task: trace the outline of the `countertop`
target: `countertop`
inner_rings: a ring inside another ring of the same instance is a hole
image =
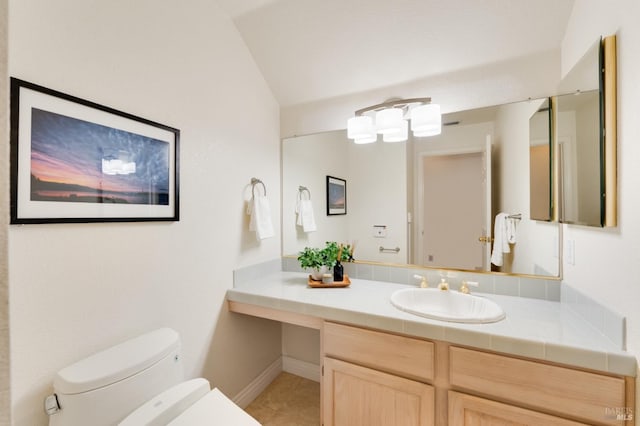
[[[227,300],[371,328],[442,341],[519,356],[548,361],[609,373],[635,377],[637,372],[637,362],[634,356],[624,351],[563,303],[528,298],[479,293],[474,294],[493,300],[501,306],[506,313],[506,318],[499,322],[487,324],[462,324],[428,319],[401,311],[390,304],[390,296],[396,289],[413,287],[407,285],[351,278],[351,286],[344,288],[311,288],[307,286],[307,274],[296,272],[276,272],[239,284],[227,291]]]

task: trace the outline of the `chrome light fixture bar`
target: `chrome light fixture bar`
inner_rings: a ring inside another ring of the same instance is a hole
[[[348,138],[353,139],[355,143],[360,144],[377,142],[377,134],[383,134],[383,142],[402,142],[408,140],[408,120],[411,120],[411,129],[415,137],[433,136],[441,133],[441,115],[439,105],[431,103],[431,98],[425,96],[424,98],[392,99],[382,103],[357,110],[354,117],[348,120],[347,127]],[[375,115],[375,124],[372,116]]]

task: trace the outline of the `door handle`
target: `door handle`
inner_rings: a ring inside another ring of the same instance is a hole
[[[484,243],[489,243],[493,242],[494,239],[492,237],[484,236],[480,236],[478,239],[479,242]]]

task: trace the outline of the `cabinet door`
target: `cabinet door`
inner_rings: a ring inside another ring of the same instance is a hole
[[[353,364],[325,357],[324,359],[323,388],[324,426],[331,426],[410,426],[432,426],[434,422],[434,389],[429,385]]]
[[[448,395],[449,421],[449,426],[505,426],[528,425],[563,426],[577,426],[586,424],[572,421],[501,403],[456,392],[449,391]]]

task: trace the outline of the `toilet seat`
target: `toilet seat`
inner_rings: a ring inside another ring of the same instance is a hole
[[[216,388],[214,388],[180,415],[167,425],[172,426],[216,425],[250,426],[260,426],[260,423],[236,405],[221,392]]]
[[[247,426],[261,426],[258,422],[236,405],[216,388],[210,391],[210,383],[205,379],[199,378],[183,382],[165,391],[151,399],[131,413],[119,423],[119,426],[162,426],[166,425],[177,426],[220,425]]]

